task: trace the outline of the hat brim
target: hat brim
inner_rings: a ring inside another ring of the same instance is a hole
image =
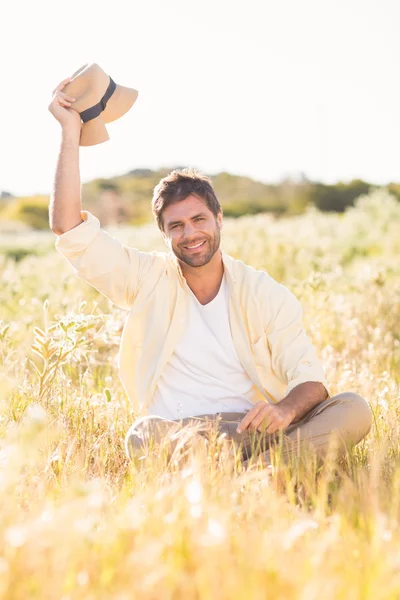
[[[138,91],[132,88],[129,88],[116,84],[116,88],[107,103],[105,110],[97,117],[82,124],[81,131],[80,146],[91,146],[110,140],[105,124],[116,120],[125,114],[134,104],[138,96]]]
[[[116,88],[107,103],[105,110],[101,113],[104,123],[109,123],[123,116],[134,104],[138,96],[138,92],[137,90],[116,84]]]
[[[80,146],[90,146],[105,142],[110,139],[104,122],[101,115],[87,122],[82,124],[81,130],[80,141]]]

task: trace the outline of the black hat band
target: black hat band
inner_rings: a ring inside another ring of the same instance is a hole
[[[110,82],[108,87],[105,93],[101,99],[99,103],[87,109],[80,113],[81,120],[85,123],[99,116],[105,109],[108,101],[116,89],[116,85],[110,76]]]

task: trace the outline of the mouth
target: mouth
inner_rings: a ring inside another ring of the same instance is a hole
[[[190,246],[184,246],[185,250],[187,250],[191,252],[195,251],[203,247],[206,242],[206,240],[203,241],[198,243]]]

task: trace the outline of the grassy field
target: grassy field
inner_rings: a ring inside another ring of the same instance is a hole
[[[376,191],[343,214],[323,214],[313,210],[297,217],[275,220],[265,214],[226,221],[223,233],[223,249],[257,268],[262,268],[293,291],[302,302],[306,329],[324,366],[333,394],[355,390],[369,401],[375,418],[370,434],[339,463],[333,452],[318,470],[315,461],[276,469],[270,474],[258,467],[246,473],[229,453],[226,439],[216,436],[208,444],[197,442],[167,463],[163,449],[136,463],[126,461],[123,442],[127,429],[135,418],[118,377],[116,360],[125,313],[73,274],[72,267],[54,249],[55,236],[50,232],[1,237],[0,335],[1,377],[0,394],[0,598],[15,599],[202,599],[276,598],[314,600],[400,598],[400,269],[400,203],[383,191]],[[155,226],[108,230],[124,242],[144,250],[166,249]]]

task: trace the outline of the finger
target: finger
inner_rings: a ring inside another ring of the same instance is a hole
[[[271,422],[265,431],[265,433],[269,434],[273,434],[277,432],[279,430],[279,426],[277,423]]]
[[[261,408],[258,412],[253,418],[251,422],[248,426],[249,431],[255,431],[255,430],[259,424],[263,422],[265,415],[263,408]]]
[[[239,434],[240,433],[247,428],[254,418],[262,408],[262,404],[258,403],[251,409],[238,425],[238,426],[236,430]]]
[[[59,84],[58,85],[53,91],[52,93],[54,94],[57,91],[62,90],[65,86],[70,80],[72,78],[68,77]]]
[[[277,430],[277,424],[275,420],[274,422],[274,419],[270,417],[266,417],[257,427],[258,431],[263,434],[270,434]]]
[[[251,426],[255,428],[254,429],[259,431],[263,433],[273,420],[272,415],[269,414],[269,411],[262,410],[255,418],[252,423]]]
[[[68,102],[69,104],[73,104],[71,103],[75,102],[76,98],[71,98],[68,96],[67,95],[64,99],[62,96],[57,96],[60,102]]]
[[[76,100],[76,98],[69,96],[63,92],[59,91],[57,95],[57,96],[62,98],[68,101],[72,102]]]
[[[269,411],[261,410],[255,417],[252,422],[249,426],[249,430],[254,431],[258,431],[261,433],[263,433],[273,420],[273,415],[269,414]]]
[[[236,430],[239,434],[240,433],[247,428],[253,417],[257,414],[256,407],[253,407],[247,414],[238,424]]]
[[[253,419],[252,423],[251,425],[256,428],[265,421],[268,425],[274,417],[274,407],[267,402],[260,402],[261,408]]]
[[[282,418],[277,417],[272,420],[272,421],[268,427],[267,426],[266,433],[272,434],[270,433],[275,433],[280,430],[284,431],[287,427],[285,423],[282,419]]]
[[[58,98],[58,101],[61,106],[68,107],[71,105],[71,102],[69,102],[65,100],[62,98]]]

